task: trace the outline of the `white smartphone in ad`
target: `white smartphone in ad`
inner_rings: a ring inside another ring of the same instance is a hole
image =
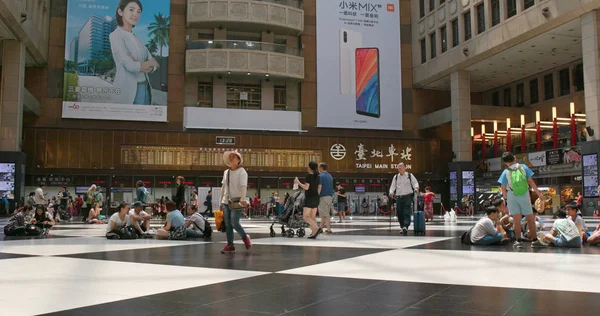
[[[343,95],[354,95],[356,90],[356,85],[355,68],[356,70],[355,55],[356,49],[362,47],[362,33],[350,30],[346,28],[340,28],[340,35],[339,43],[340,51],[340,93]]]

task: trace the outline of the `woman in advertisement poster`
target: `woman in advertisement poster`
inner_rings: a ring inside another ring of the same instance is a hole
[[[109,36],[116,69],[114,87],[120,88],[121,94],[114,97],[113,102],[120,104],[152,105],[152,90],[148,74],[157,70],[159,66],[157,62],[153,57],[142,41],[133,31],[133,29],[140,19],[143,8],[140,0],[120,0],[119,4],[116,11],[116,19],[118,26]]]

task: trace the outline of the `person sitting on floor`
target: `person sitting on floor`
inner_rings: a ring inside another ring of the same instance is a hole
[[[120,239],[121,229],[126,226],[129,220],[129,206],[127,202],[122,202],[118,207],[118,212],[112,214],[108,221],[108,224],[106,230],[106,235],[107,239]]]
[[[544,224],[542,220],[539,216],[538,211],[535,209],[533,209],[534,218],[537,232],[540,232],[544,230]],[[522,231],[527,231],[527,220],[524,216],[521,221],[522,229]]]
[[[46,208],[42,205],[37,205],[34,215],[31,221],[31,223],[35,225],[42,230],[42,234],[48,235],[49,231],[55,224],[53,217],[50,213],[46,211]]]
[[[572,220],[580,231],[580,234],[582,239],[582,243],[586,243],[589,236],[588,235],[587,230],[587,226],[583,218],[579,214],[579,208],[575,202],[571,202],[573,203],[566,204],[568,205],[565,207],[567,211],[568,219]]]
[[[503,244],[507,244],[508,240],[500,224],[496,224],[499,218],[499,210],[495,207],[491,206],[486,209],[486,216],[479,220],[473,228],[471,232],[471,242],[476,245],[484,245]]]
[[[532,243],[532,247],[547,247],[551,245],[558,247],[577,248],[581,247],[582,243],[581,231],[572,220],[568,219],[566,211],[561,209],[556,214],[557,218],[554,223],[550,234],[545,235],[542,239]]]
[[[202,215],[200,215],[196,206],[191,206],[188,211],[189,218],[186,219],[186,233],[188,238],[198,238],[205,237],[204,230],[205,230],[206,220]]]
[[[99,203],[95,203],[92,208],[89,212],[87,222],[89,224],[104,224],[104,221],[100,219],[101,208],[100,207]]]
[[[587,240],[588,244],[591,245],[596,245],[600,244],[600,225],[599,223],[596,229]]]
[[[129,216],[128,225],[133,227],[137,231],[139,236],[142,236],[150,231],[150,221],[152,217],[144,211],[145,204],[139,201],[138,201],[133,204],[133,209],[129,211]]]
[[[11,236],[26,235],[26,219],[27,215],[31,212],[32,208],[29,204],[24,207],[21,207],[10,217],[7,223],[4,227],[4,236]]]
[[[157,232],[157,237],[162,239],[177,240],[185,240],[187,236],[185,221],[184,217],[178,209],[174,202],[168,201],[170,202],[166,202],[167,212],[167,220],[163,228],[159,229]]]

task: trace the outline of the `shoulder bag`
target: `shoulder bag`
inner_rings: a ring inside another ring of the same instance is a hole
[[[241,197],[237,198],[231,198],[230,195],[231,194],[230,187],[230,176],[231,170],[230,168],[227,172],[227,195],[228,205],[231,210],[242,210],[245,208],[241,203]]]

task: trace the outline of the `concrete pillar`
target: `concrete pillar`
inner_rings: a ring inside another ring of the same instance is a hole
[[[213,76],[213,108],[227,108],[227,87],[226,80],[222,75],[220,79],[219,76]]]
[[[264,110],[274,110],[274,84],[273,80],[269,80],[269,82],[265,81],[267,80],[262,80],[261,83],[261,109]]]
[[[24,89],[25,63],[25,46],[23,42],[12,40],[3,40],[2,73],[0,91],[0,151],[20,152],[22,147],[22,131],[23,111]]]
[[[458,71],[451,74],[451,100],[452,122],[452,135],[453,151],[456,156],[456,161],[472,161],[472,147],[470,129],[471,131],[471,109],[470,86],[470,73],[466,71]]]
[[[297,82],[293,81],[287,81],[286,84],[286,102],[287,110],[290,111],[300,111],[300,96],[299,85]]]
[[[600,140],[600,113],[599,109],[600,101],[600,69],[599,65],[600,51],[600,9],[584,14],[581,20],[582,26],[582,47],[584,75],[585,101],[585,112],[587,116],[587,120],[586,125],[591,127],[595,133],[594,135],[587,140]]]
[[[266,33],[268,32],[262,32],[261,35],[261,42],[266,43],[268,43],[262,45],[262,50],[265,51],[274,51],[274,47],[272,44],[267,44],[269,43],[274,43],[275,39],[275,34],[272,32]]]

